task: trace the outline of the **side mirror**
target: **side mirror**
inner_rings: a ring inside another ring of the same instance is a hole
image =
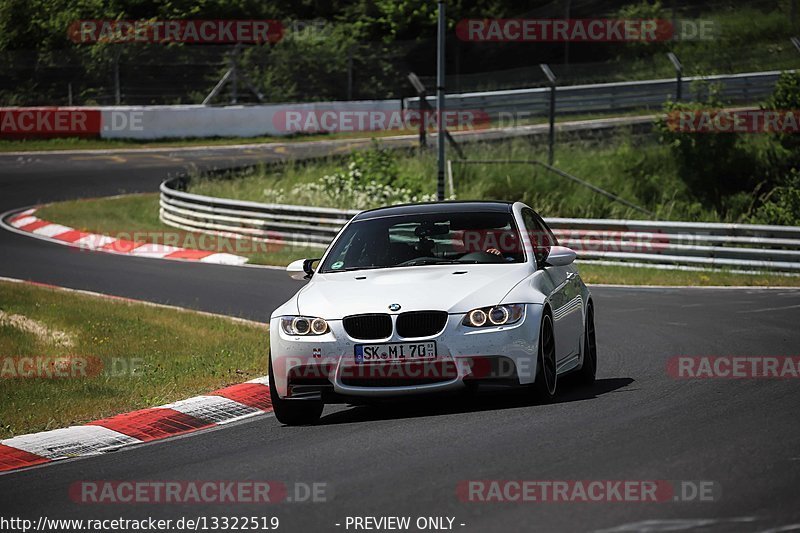
[[[318,257],[313,259],[302,259],[296,260],[289,264],[286,269],[291,278],[299,280],[309,279],[313,276],[314,272],[312,265],[314,262],[319,261]]]
[[[577,256],[576,252],[567,247],[559,246],[552,246],[544,264],[544,266],[568,266],[574,262]]]

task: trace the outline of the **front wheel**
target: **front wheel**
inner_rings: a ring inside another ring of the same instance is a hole
[[[320,400],[293,400],[281,399],[278,395],[274,382],[274,375],[272,362],[270,359],[269,370],[269,386],[271,402],[276,419],[281,423],[289,426],[304,425],[312,425],[318,421],[322,413],[325,404]]]
[[[586,385],[593,385],[596,379],[597,363],[597,352],[595,330],[593,306],[590,304],[587,308],[584,345],[583,363],[581,368],[578,372],[579,380]]]
[[[557,384],[556,360],[555,345],[555,339],[551,315],[545,314],[542,319],[539,336],[537,373],[533,385],[533,391],[538,400],[545,402],[549,402],[555,397]]]

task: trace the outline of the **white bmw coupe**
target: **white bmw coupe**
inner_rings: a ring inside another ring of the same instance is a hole
[[[481,201],[432,203],[387,207],[359,213],[340,231],[321,259],[298,260],[286,268],[292,277],[310,281],[271,315],[269,382],[275,417],[286,425],[312,424],[320,418],[325,403],[355,403],[375,398],[434,393],[491,384],[526,386],[542,401],[555,397],[559,375],[574,371],[587,383],[594,382],[597,363],[592,297],[573,264],[575,252],[560,245],[543,219],[525,204]]]

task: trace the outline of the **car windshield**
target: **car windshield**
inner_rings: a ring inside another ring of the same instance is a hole
[[[485,212],[434,213],[414,214],[369,219],[352,222],[336,242],[318,271],[325,273],[380,268],[448,264],[517,263],[526,261],[520,241],[519,233],[511,213]]]

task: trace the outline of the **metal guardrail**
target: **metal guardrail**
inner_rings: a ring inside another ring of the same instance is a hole
[[[160,218],[164,223],[181,229],[234,237],[245,237],[261,241],[321,247],[325,248],[346,222],[360,211],[326,208],[262,203],[218,198],[193,194],[182,191],[185,182],[180,178],[173,178],[162,183],[160,187]]]
[[[647,264],[672,267],[739,268],[800,273],[800,227],[736,224],[630,220],[560,218],[547,218],[561,244],[577,250],[580,259]],[[242,201],[211,197],[188,193],[183,190],[185,184],[179,177],[162,183],[160,189],[160,218],[163,223],[183,230],[270,242],[324,248],[348,220],[359,211]]]
[[[670,98],[676,100],[677,83],[676,78],[556,87],[556,114],[620,111],[647,108],[659,108]],[[447,110],[480,110],[489,114],[493,119],[513,121],[519,119],[520,115],[545,116],[548,112],[550,87],[455,94],[447,94]],[[720,98],[727,103],[750,102],[767,97],[773,90],[782,71],[767,71],[700,77],[686,77],[682,79],[681,88],[683,96],[691,94],[690,86],[694,81],[703,80],[720,86]],[[419,97],[404,99],[404,107],[414,109],[419,108]]]

